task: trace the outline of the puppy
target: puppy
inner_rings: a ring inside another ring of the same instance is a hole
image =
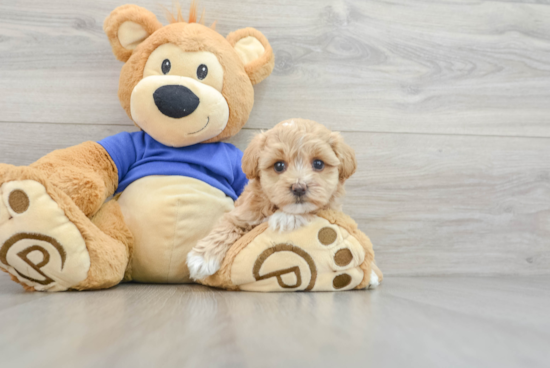
[[[340,198],[344,195],[344,183],[356,170],[355,154],[351,147],[345,144],[340,134],[331,131],[322,125],[313,121],[297,119],[280,122],[272,129],[257,135],[245,151],[242,161],[242,169],[250,181],[235,204],[235,208],[221,218],[210,234],[199,242],[188,255],[187,262],[192,279],[200,279],[213,274],[219,269],[227,251],[238,239],[261,223],[267,221],[272,229],[280,231],[291,231],[307,224],[319,210],[326,209],[341,210]]]

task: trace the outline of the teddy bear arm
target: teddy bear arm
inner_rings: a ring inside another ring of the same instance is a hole
[[[95,142],[86,142],[75,146],[54,151],[29,166],[31,168],[39,171],[46,176],[47,180],[70,197],[86,216],[90,216],[96,213],[108,197],[114,193],[118,185],[118,174],[116,166],[107,152],[101,145]]]

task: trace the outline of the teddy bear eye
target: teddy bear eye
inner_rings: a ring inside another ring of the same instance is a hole
[[[169,59],[166,59],[162,62],[161,69],[163,73],[164,74],[168,74],[171,69],[171,63]]]
[[[314,160],[312,165],[314,169],[314,170],[319,171],[323,170],[325,166],[324,162],[320,160]]]
[[[202,64],[197,68],[197,76],[199,80],[201,80],[205,79],[208,73],[208,68],[206,65]]]
[[[279,161],[274,164],[274,170],[279,173],[281,173],[285,171],[286,169],[286,163],[283,161]]]

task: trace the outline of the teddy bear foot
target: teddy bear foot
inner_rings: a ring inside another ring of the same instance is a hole
[[[69,220],[65,213],[47,192],[43,184],[33,180],[21,180],[2,183],[0,187],[0,269],[10,273],[14,280],[22,284],[27,290],[48,291],[63,291],[86,279],[90,264],[90,259],[84,238],[74,223]]]
[[[204,284],[236,290],[271,292],[276,291],[341,291],[362,288],[375,288],[382,279],[382,274],[374,263],[372,245],[367,237],[351,225],[351,220],[347,221],[349,231],[344,227],[321,217],[317,217],[305,226],[290,232],[283,233],[273,230],[266,225],[261,225],[236,243],[228,253],[219,272],[211,277],[201,280]],[[340,222],[346,223],[345,219]]]
[[[320,218],[302,228],[290,233],[271,233],[270,229],[264,234],[269,236],[270,243],[263,242],[258,238],[238,255],[233,266],[232,279],[242,290],[259,291],[293,290],[310,291],[340,291],[352,289],[360,284],[364,276],[363,270],[358,266],[364,261],[365,253],[362,246],[344,230]],[[238,272],[241,263],[254,259],[252,277],[243,273]]]

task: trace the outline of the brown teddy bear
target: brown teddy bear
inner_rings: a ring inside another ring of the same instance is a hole
[[[142,282],[185,283],[190,281],[185,257],[196,242],[207,234],[218,219],[231,209],[247,181],[241,169],[242,152],[231,145],[219,141],[237,134],[248,119],[254,100],[253,85],[268,77],[274,66],[273,52],[266,38],[254,28],[240,29],[224,38],[212,28],[197,22],[194,6],[186,23],[179,14],[163,27],[152,12],[133,4],[116,8],[105,21],[104,28],[116,57],[125,63],[120,76],[119,97],[122,106],[141,131],[133,133],[122,133],[97,142],[87,142],[77,146],[52,152],[28,167],[0,166],[0,268],[8,272],[28,290],[54,291],[109,288],[127,279]]]

